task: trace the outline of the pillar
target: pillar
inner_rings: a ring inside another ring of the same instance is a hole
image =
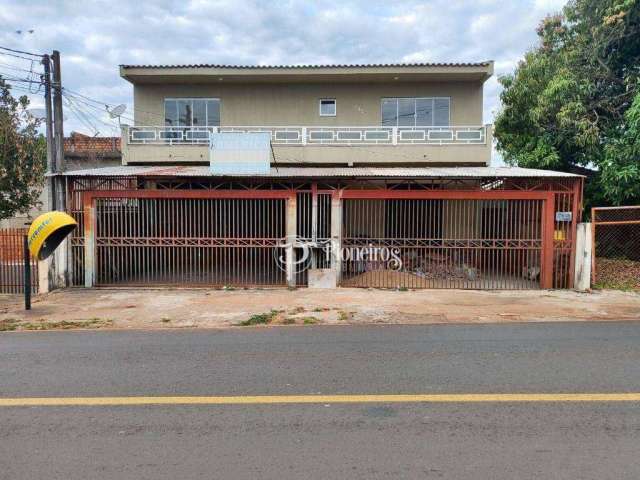
[[[286,277],[287,285],[292,288],[295,288],[296,284],[295,271],[295,263],[294,248],[297,238],[297,201],[296,194],[294,191],[286,203],[286,218],[285,222],[286,232],[286,249],[285,253],[286,263]]]
[[[592,253],[592,223],[578,223],[576,231],[576,235],[574,281],[574,289],[582,291],[589,290],[591,285]]]

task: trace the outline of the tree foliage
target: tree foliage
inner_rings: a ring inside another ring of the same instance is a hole
[[[507,163],[524,167],[575,171],[577,166],[594,170],[585,191],[588,203],[607,203],[611,204],[640,202],[640,0],[570,0],[562,14],[546,17],[538,27],[539,45],[527,53],[514,72],[499,79],[504,88],[501,94],[502,108],[495,122],[495,133],[498,148]]]
[[[38,133],[39,121],[27,112],[29,102],[27,96],[22,96],[17,99],[11,95],[10,88],[0,76],[0,219],[7,218],[19,213],[25,213],[36,205],[44,184],[44,174],[46,170],[46,141],[42,135]]]

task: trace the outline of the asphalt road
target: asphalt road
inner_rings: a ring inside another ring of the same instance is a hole
[[[464,479],[640,479],[640,406],[639,402],[453,403],[391,403],[280,405],[193,405],[0,407],[0,479],[189,479],[193,478],[248,479],[316,479],[439,478]],[[109,396],[472,393],[640,392],[640,322],[500,325],[328,327],[216,330],[6,333],[0,335],[0,397],[76,397]]]

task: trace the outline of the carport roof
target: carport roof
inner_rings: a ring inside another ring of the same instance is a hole
[[[116,166],[63,172],[63,175],[80,177],[95,176],[133,176],[166,177],[206,177],[249,178],[492,178],[548,178],[581,177],[581,175],[557,171],[511,167],[416,167],[412,168],[372,167],[272,167],[269,174],[250,174],[240,173],[232,175],[212,173],[209,166]]]

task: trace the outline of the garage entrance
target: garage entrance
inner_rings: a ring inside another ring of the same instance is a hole
[[[115,285],[184,285],[239,286],[286,286],[285,271],[276,264],[285,238],[285,198],[133,198],[121,197],[117,198],[95,198],[95,284],[100,286]]]
[[[438,193],[385,192],[382,198],[361,198],[367,195],[356,191],[357,198],[343,198],[343,215],[342,238],[343,261],[341,285],[353,287],[406,288],[505,289],[533,289],[543,287],[545,231],[545,199],[541,198],[492,198],[488,195],[456,195],[462,198],[438,198]]]

